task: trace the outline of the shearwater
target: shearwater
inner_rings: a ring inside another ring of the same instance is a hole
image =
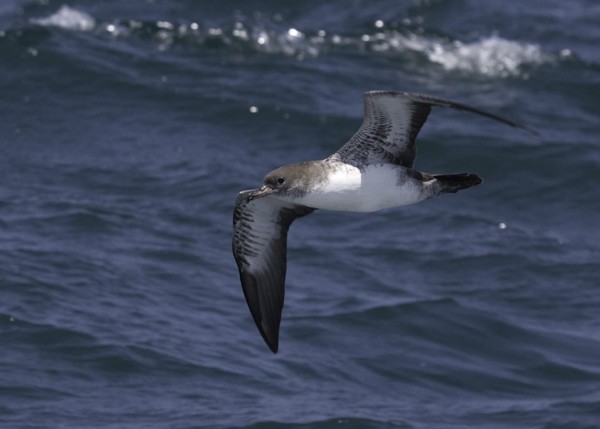
[[[278,350],[280,325],[283,306],[286,268],[287,232],[294,219],[310,214],[317,209],[358,212],[368,212],[416,203],[443,193],[453,193],[482,183],[482,177],[470,173],[448,174],[432,174],[420,172],[413,168],[416,153],[415,140],[433,106],[449,107],[482,115],[514,127],[526,128],[510,120],[460,103],[415,93],[384,91],[367,91],[364,96],[365,109],[363,123],[356,133],[336,152],[324,160],[302,162],[281,167],[267,174],[261,188],[242,191],[237,195],[233,216],[233,252],[238,268],[244,295],[255,323],[264,340],[275,354]]]

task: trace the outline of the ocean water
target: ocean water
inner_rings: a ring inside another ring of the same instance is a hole
[[[594,0],[416,1],[324,1],[6,0],[0,4],[0,424],[1,428],[600,428],[600,90],[600,5]],[[407,207],[368,214],[317,212],[296,222],[290,230],[286,297],[278,355],[273,355],[260,338],[245,303],[231,251],[231,217],[236,192],[259,185],[265,173],[285,163],[324,158],[341,146],[362,123],[362,92],[369,89],[416,91],[467,103],[513,119],[539,131],[537,136],[462,112],[434,109],[420,136],[416,168],[432,173],[476,172],[486,179],[481,186]]]

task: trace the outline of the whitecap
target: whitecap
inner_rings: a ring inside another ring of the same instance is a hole
[[[90,31],[94,29],[95,25],[95,21],[92,16],[84,12],[76,10],[65,5],[63,5],[58,11],[48,17],[32,19],[31,22],[38,25],[45,26],[51,26],[78,31]]]
[[[399,33],[388,34],[381,45],[373,48],[380,50],[396,50],[403,51],[408,50],[423,53],[433,63],[441,65],[445,70],[454,71],[460,71],[494,77],[505,77],[522,75],[523,66],[542,64],[545,60],[545,56],[538,45],[507,40],[495,35],[483,38],[477,41],[469,43],[439,39],[413,34],[406,36]]]
[[[440,64],[447,70],[459,70],[497,77],[519,76],[524,65],[542,63],[544,59],[543,53],[538,45],[507,40],[496,36],[491,36],[472,43],[464,43],[457,41],[446,46],[437,45],[435,49],[427,51],[428,58],[433,62]]]

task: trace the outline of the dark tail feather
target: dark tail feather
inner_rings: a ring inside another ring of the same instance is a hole
[[[459,174],[441,174],[433,176],[441,186],[441,193],[456,193],[457,191],[478,185],[484,181],[479,175],[468,173],[461,173]]]

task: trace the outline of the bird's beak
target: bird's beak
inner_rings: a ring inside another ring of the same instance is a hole
[[[273,193],[273,189],[265,185],[264,185],[256,191],[252,196],[251,199],[255,199],[264,197],[269,195]]]

